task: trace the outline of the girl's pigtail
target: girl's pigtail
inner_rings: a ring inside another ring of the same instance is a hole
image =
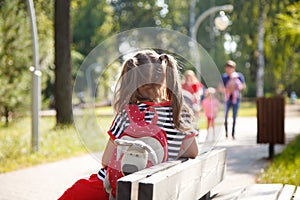
[[[117,89],[114,94],[114,99],[113,103],[115,111],[119,112],[120,111],[124,108],[124,106],[130,102],[131,101],[129,93],[130,94],[132,94],[132,91],[130,89],[134,87],[134,86],[131,85],[136,82],[134,82],[136,77],[133,69],[130,73],[129,71],[134,68],[136,67],[136,65],[134,59],[130,58],[132,59],[129,59],[123,63],[121,75],[117,83],[118,87],[119,85],[118,89]],[[126,86],[128,87],[123,87]]]
[[[171,101],[171,105],[173,110],[173,118],[176,129],[177,128],[181,130],[185,129],[182,125],[181,120],[181,116],[183,101],[183,97],[181,91],[181,84],[180,77],[178,73],[178,66],[176,60],[171,56],[164,54],[163,54],[159,57],[159,61],[160,59],[162,65],[165,65],[166,80],[167,92],[167,96],[170,101]]]

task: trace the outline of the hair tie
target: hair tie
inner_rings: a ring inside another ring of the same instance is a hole
[[[133,65],[133,59],[131,58],[127,61],[129,63],[127,64]]]
[[[169,60],[169,59],[167,55],[166,54],[162,54],[161,56],[160,54],[159,60],[161,64],[162,64],[165,59],[168,64]]]
[[[127,64],[129,68],[131,68],[135,67],[135,64],[133,59],[131,58],[127,60]]]

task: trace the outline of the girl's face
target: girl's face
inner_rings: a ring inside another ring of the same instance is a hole
[[[189,71],[186,71],[184,75],[185,83],[187,83],[189,85],[193,84],[195,81],[195,75],[191,70],[187,70]]]
[[[193,76],[189,74],[186,76],[186,82],[189,83],[193,83]]]

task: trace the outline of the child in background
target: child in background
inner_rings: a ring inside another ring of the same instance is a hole
[[[204,113],[207,119],[207,133],[209,133],[209,130],[210,126],[213,130],[214,135],[215,133],[215,127],[214,122],[218,112],[219,108],[219,101],[215,96],[216,91],[214,88],[210,87],[205,91],[205,97],[202,102],[202,106],[204,110]]]
[[[81,179],[65,192],[60,199],[87,199],[91,200],[95,199],[109,199],[109,195],[104,188],[104,181],[107,174],[106,169],[112,156],[111,155],[115,145],[114,142],[128,126],[130,121],[126,112],[125,107],[130,104],[136,104],[140,111],[146,111],[145,120],[151,122],[155,114],[150,112],[150,108],[154,108],[158,115],[157,125],[166,132],[168,147],[168,160],[174,160],[180,157],[188,157],[195,158],[198,154],[198,146],[196,140],[196,133],[192,128],[192,120],[187,108],[184,103],[177,63],[173,56],[166,54],[159,54],[152,50],[144,50],[138,52],[132,57],[127,60],[123,63],[121,76],[118,81],[118,86],[115,92],[114,97],[113,106],[117,114],[112,123],[111,127],[108,131],[109,139],[105,150],[102,157],[102,164],[103,166],[97,174],[93,174],[89,179]]]
[[[182,89],[183,95],[185,102],[190,107],[194,114],[194,126],[197,130],[198,128],[198,121],[200,116],[201,106],[201,98],[203,94],[203,90],[204,86],[203,85],[197,78],[193,70],[186,70],[184,74],[184,77],[182,83]]]

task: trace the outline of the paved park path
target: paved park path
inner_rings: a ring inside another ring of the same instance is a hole
[[[0,200],[50,200],[57,199],[63,192],[67,188],[79,178],[87,177],[98,170],[100,165],[91,155],[88,154],[83,156],[67,159],[56,162],[40,165],[11,172],[0,174]],[[242,185],[247,185],[255,183],[255,176],[269,164],[268,155],[268,144],[256,144],[257,126],[257,122],[255,117],[239,117],[236,126],[236,141],[230,138],[226,139],[221,129],[217,138],[217,142],[213,142],[214,146],[219,147],[225,147],[227,150],[227,168],[225,180],[212,190],[211,193],[218,200],[225,200],[228,193],[232,193]],[[300,131],[300,105],[287,106],[287,111],[285,123],[286,142],[291,141]],[[275,154],[279,153],[286,145],[275,145]],[[201,131],[200,136],[200,140],[206,135],[206,131]]]

